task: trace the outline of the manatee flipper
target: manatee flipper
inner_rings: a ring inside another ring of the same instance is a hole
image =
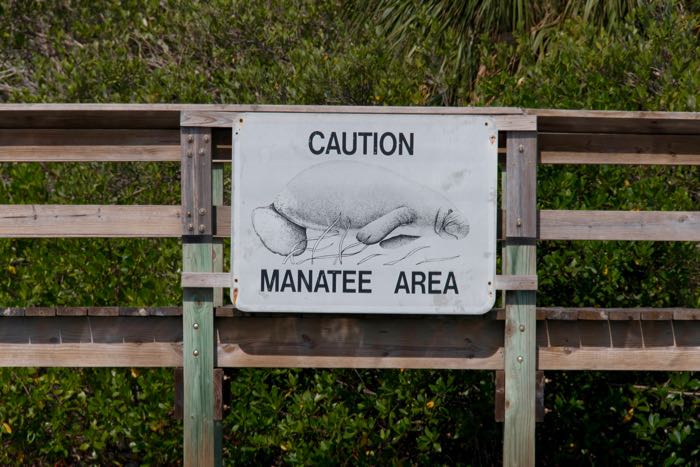
[[[421,236],[409,235],[402,234],[400,235],[396,235],[392,237],[386,238],[379,242],[380,247],[386,249],[394,249],[402,247],[417,240]]]
[[[407,207],[400,207],[369,223],[358,232],[356,236],[357,240],[364,244],[371,245],[379,242],[399,226],[409,224],[415,221],[416,217],[416,213],[411,209]]]
[[[307,242],[306,229],[290,221],[275,210],[273,206],[257,207],[253,212],[251,218],[254,230],[266,248],[275,253],[284,256],[292,255],[297,256],[301,254],[306,250]]]

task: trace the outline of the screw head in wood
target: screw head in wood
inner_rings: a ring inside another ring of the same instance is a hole
[[[193,141],[193,137],[192,135],[188,135],[188,138],[187,139],[189,143],[192,143]]]
[[[519,144],[518,149],[519,152],[522,153],[524,152],[524,146],[521,144]]]
[[[520,227],[522,226],[522,220],[521,218],[517,218],[516,223],[517,226]]]
[[[188,229],[189,231],[193,231],[194,229],[194,228],[193,224],[189,223],[191,224],[188,224]]]
[[[200,224],[199,227],[199,232],[202,233],[206,230],[206,228],[204,224]]]
[[[193,352],[193,356],[197,357],[199,355],[199,351],[195,349]]]
[[[204,155],[204,149],[199,149],[199,155]]]
[[[194,323],[193,326],[193,328],[196,329],[194,330],[199,329],[199,325],[198,323]]]
[[[208,142],[209,141],[209,137],[208,135],[204,135],[203,140],[204,142]]]
[[[525,330],[525,326],[526,325],[522,324],[519,326],[519,330],[522,332],[526,331]]]
[[[204,216],[206,213],[206,209],[202,208],[199,209],[199,214],[200,216]]]
[[[191,217],[192,215],[191,211],[187,211],[186,213],[187,217]]]
[[[518,356],[516,360],[519,362],[517,363],[521,363],[525,360],[524,359],[522,356]]]

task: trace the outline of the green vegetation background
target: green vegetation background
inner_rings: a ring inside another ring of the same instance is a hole
[[[470,47],[473,80],[465,80],[449,31],[418,15],[409,48],[395,49],[369,15],[351,28],[340,0],[131,1],[0,1],[0,102],[159,102],[390,105],[474,105],[590,109],[697,111],[700,85],[700,16],[693,2],[645,1],[610,29],[575,16],[552,27],[545,47],[529,32],[476,36]],[[493,376],[492,372],[239,370],[232,384],[233,407],[224,421],[224,456],[230,464],[500,464],[502,428],[493,418]],[[1,369],[0,374],[0,464],[177,464],[181,455],[182,424],[172,419],[173,382],[171,370],[103,369]],[[692,373],[550,372],[545,405],[552,410],[537,428],[537,462],[543,465],[575,464],[698,465],[700,440],[700,378]],[[0,302],[3,306],[58,305],[167,305],[181,303],[178,278],[181,250],[175,240],[0,240]],[[651,242],[551,242],[541,244],[538,255],[541,306],[700,306],[700,252],[696,244]],[[94,164],[0,164],[0,204],[46,203],[179,204],[178,164]],[[540,207],[549,209],[700,210],[700,179],[697,168],[595,167],[541,167],[538,190]]]

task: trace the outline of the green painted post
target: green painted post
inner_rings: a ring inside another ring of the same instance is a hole
[[[505,398],[503,464],[507,466],[535,466],[536,382],[536,291],[507,291],[505,304],[506,314],[504,348]],[[507,138],[507,191],[504,195],[506,202],[506,245],[504,263],[505,274],[520,275],[536,274],[536,242],[537,232],[536,196],[537,132],[509,132]]]
[[[183,292],[183,433],[184,466],[210,466],[215,464],[214,390],[214,370],[216,355],[214,335],[213,288],[185,288]],[[214,248],[212,238],[212,205],[211,130],[202,128],[181,128],[182,159],[183,255],[183,271],[194,272],[211,272],[213,267]]]

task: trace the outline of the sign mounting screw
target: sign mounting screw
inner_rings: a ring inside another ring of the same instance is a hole
[[[188,135],[188,139],[187,137],[189,143],[192,143],[193,141],[193,137],[192,135]]]
[[[199,352],[196,348],[193,352],[193,356],[197,357],[199,354]]]
[[[193,231],[194,229],[194,228],[193,224],[189,223],[191,224],[188,224],[188,229],[189,231]]]
[[[193,326],[193,328],[196,329],[194,330],[199,329],[199,325],[198,323],[194,323]]]
[[[523,363],[524,359],[522,356],[518,356],[517,359],[518,363]]]
[[[199,210],[199,214],[200,216],[204,216],[206,213],[206,209],[204,208],[200,208]]]
[[[521,144],[519,144],[518,149],[519,152],[522,153],[524,152],[524,146]]]
[[[209,141],[209,137],[208,135],[204,135],[203,140],[205,143]]]
[[[519,330],[522,332],[526,331],[525,330],[525,326],[526,325],[522,324],[519,326]]]
[[[199,232],[202,233],[206,230],[206,228],[204,224],[200,224],[199,227]]]

